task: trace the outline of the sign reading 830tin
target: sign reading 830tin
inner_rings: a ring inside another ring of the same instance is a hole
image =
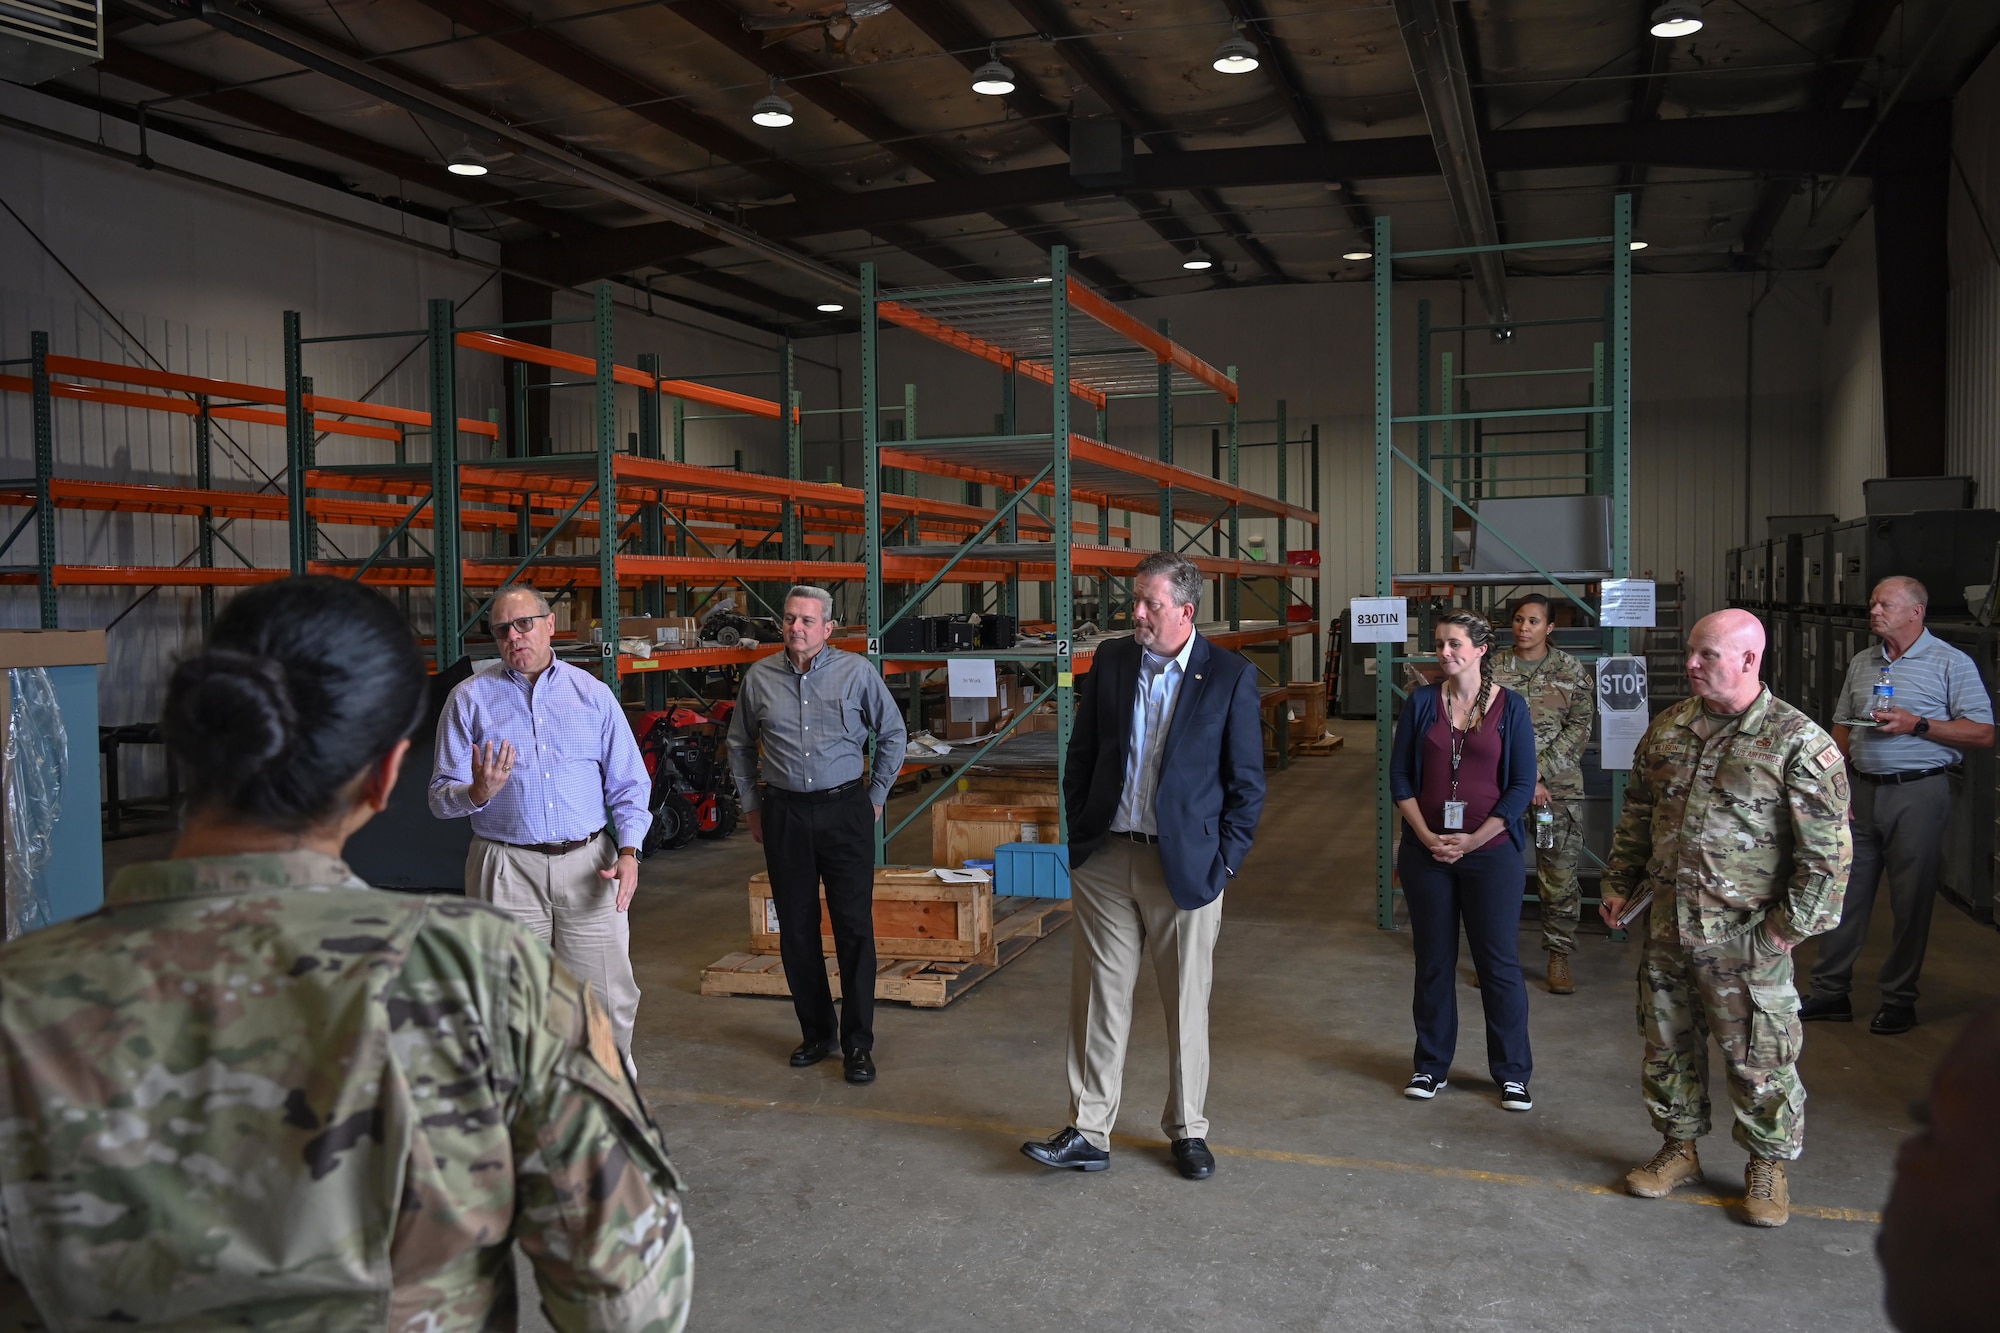
[[[1351,641],[1358,643],[1402,643],[1408,640],[1407,617],[1407,599],[1399,597],[1375,598],[1356,597],[1350,601],[1349,634]]]

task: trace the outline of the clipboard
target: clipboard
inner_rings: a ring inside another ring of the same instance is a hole
[[[1616,920],[1616,929],[1625,929],[1643,913],[1647,911],[1653,902],[1654,894],[1651,889],[1646,889],[1633,899],[1627,902],[1623,911]]]

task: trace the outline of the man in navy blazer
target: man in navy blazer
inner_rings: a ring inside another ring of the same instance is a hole
[[[1142,956],[1150,956],[1160,983],[1169,1039],[1169,1093],[1161,1124],[1183,1176],[1203,1180],[1214,1173],[1204,1107],[1209,1071],[1208,1014],[1213,952],[1226,885],[1243,867],[1263,806],[1265,783],[1256,671],[1243,657],[1211,644],[1193,629],[1203,578],[1191,560],[1163,551],[1141,561],[1134,580],[1133,636],[1104,643],[1077,693],[1077,716],[1066,754],[1063,794],[1069,826],[1075,940],[1068,1050],[1072,1124],[1047,1140],[1023,1144],[1023,1153],[1047,1166],[1088,1171],[1109,1167],[1109,1135],[1116,1121],[1135,984]]]

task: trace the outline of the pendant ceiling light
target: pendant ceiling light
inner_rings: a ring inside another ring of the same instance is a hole
[[[1199,271],[1210,269],[1213,265],[1213,261],[1200,245],[1196,245],[1192,252],[1185,257],[1182,265],[1184,269]]]
[[[792,104],[779,93],[777,81],[774,77],[770,85],[770,91],[753,105],[752,122],[767,128],[782,128],[792,125],[795,119]]]
[[[1701,5],[1695,0],[1668,0],[1652,11],[1650,31],[1655,38],[1673,39],[1692,35],[1703,27]]]
[[[997,45],[989,48],[989,61],[973,71],[973,91],[984,95],[1003,96],[1013,93],[1017,87],[1013,71],[997,57]]]
[[[1243,36],[1242,25],[1239,20],[1234,26],[1235,31],[1217,47],[1212,58],[1212,66],[1216,71],[1228,74],[1246,74],[1259,68],[1257,48]]]

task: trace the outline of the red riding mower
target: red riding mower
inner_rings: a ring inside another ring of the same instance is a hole
[[[685,846],[695,838],[721,839],[733,832],[739,820],[738,802],[724,749],[724,738],[735,703],[724,700],[706,714],[685,706],[641,714],[636,728],[642,757],[652,779],[651,803],[652,821],[641,850],[645,856]]]

